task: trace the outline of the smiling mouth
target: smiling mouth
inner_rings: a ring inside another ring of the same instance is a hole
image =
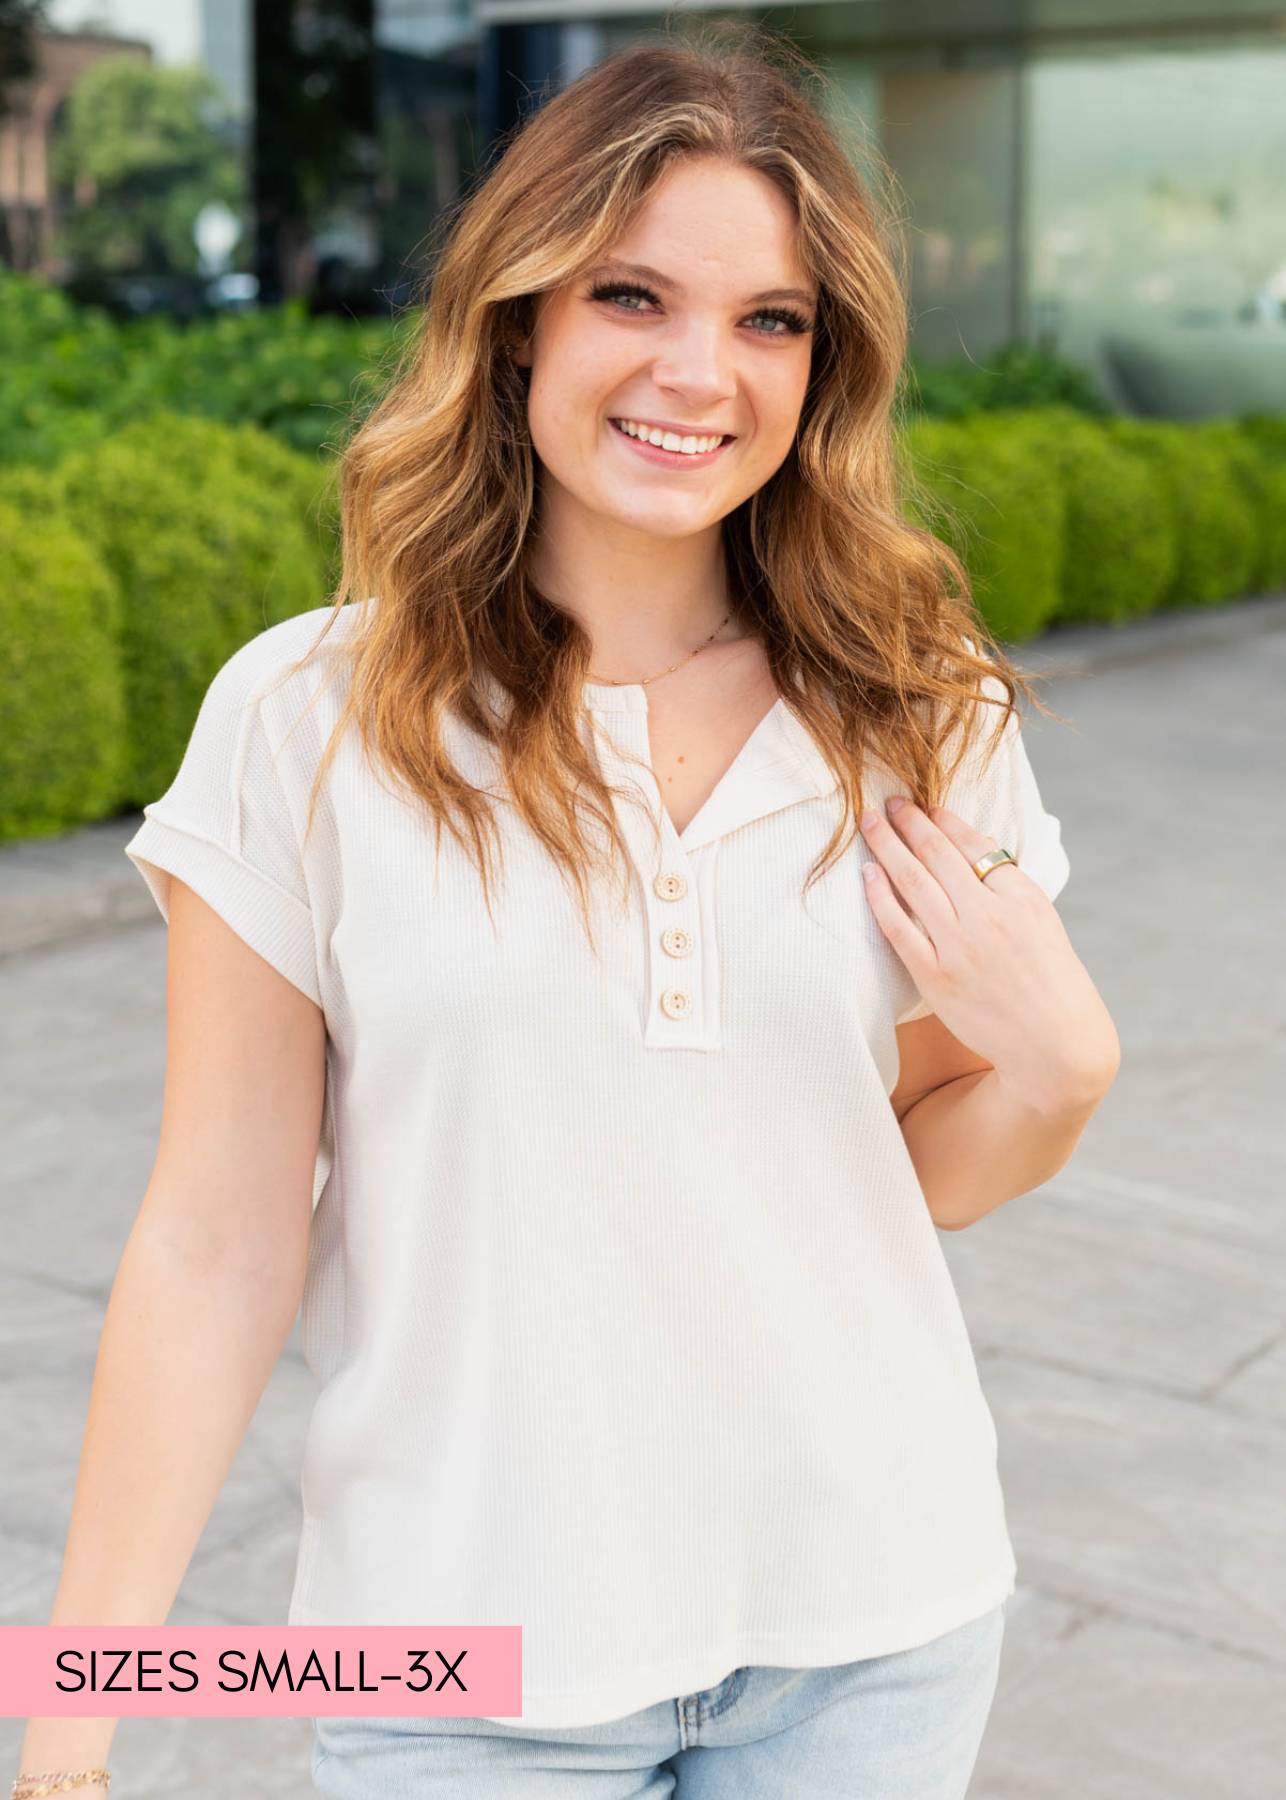
[[[730,434],[684,434],[673,431],[666,431],[627,419],[611,418],[610,423],[619,434],[630,439],[642,450],[675,463],[708,459],[734,440]]]

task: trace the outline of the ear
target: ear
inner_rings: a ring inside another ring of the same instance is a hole
[[[533,359],[531,339],[534,331],[534,309],[532,296],[523,296],[512,307],[503,323],[503,334],[506,353],[517,367],[530,370]]]

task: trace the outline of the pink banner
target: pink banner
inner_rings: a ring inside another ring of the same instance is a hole
[[[43,1717],[516,1716],[521,1712],[521,1626],[226,1627],[0,1626],[0,1688],[4,1717]]]

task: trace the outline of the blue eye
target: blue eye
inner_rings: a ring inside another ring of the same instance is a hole
[[[757,334],[767,337],[801,335],[812,330],[811,322],[801,313],[788,307],[768,307],[757,311],[749,317],[772,320],[784,328],[779,331],[766,331],[757,328]],[[656,305],[660,303],[657,294],[639,285],[622,282],[604,282],[592,285],[589,297],[593,300],[610,301],[622,296],[639,299]],[[622,307],[621,311],[638,312],[638,308]]]
[[[809,322],[803,315],[789,308],[774,308],[764,309],[752,316],[771,319],[781,323],[787,328],[785,333],[772,333],[768,335],[792,335],[803,334],[811,329]]]

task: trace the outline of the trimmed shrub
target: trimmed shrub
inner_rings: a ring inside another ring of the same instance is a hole
[[[1254,562],[1246,584],[1247,593],[1259,593],[1286,583],[1286,458],[1279,453],[1270,438],[1243,431],[1234,419],[1209,421],[1193,427],[1224,455],[1251,509],[1254,522]]]
[[[119,808],[126,740],[126,697],[119,647],[120,598],[116,585],[94,549],[54,516],[35,516],[0,498],[0,718],[0,840],[49,835],[111,814]]]
[[[1175,527],[1162,479],[1151,461],[1106,434],[1097,423],[1070,409],[1052,408],[1040,415],[1046,429],[1046,452],[1058,465],[1066,499],[1066,522],[1057,619],[1120,622],[1153,609],[1173,581],[1177,551]]]
[[[1266,456],[1275,461],[1286,462],[1286,414],[1248,413],[1234,421],[1238,430],[1253,441]]]
[[[1032,414],[993,412],[965,420],[916,420],[905,428],[902,442],[919,492],[908,495],[908,518],[948,543],[966,566],[978,609],[990,631],[999,639],[1016,643],[1035,634],[1054,616],[1059,604],[1065,505],[1059,470],[1042,448],[1042,428]]]
[[[103,404],[123,389],[126,357],[121,330],[101,308],[79,307],[59,289],[0,267],[0,340],[5,350],[5,379],[0,385],[0,462],[19,461],[50,466],[71,449],[96,440],[111,428]]]
[[[323,463],[313,454],[294,450],[254,425],[244,424],[230,428],[228,447],[239,469],[248,477],[281,494],[294,496],[300,517],[314,539],[321,566],[327,571],[326,586],[333,586],[339,574],[340,529],[338,464],[333,461]],[[314,604],[322,604],[327,595],[321,595]]]
[[[0,503],[16,508],[24,520],[49,519],[61,521],[71,529],[66,520],[65,501],[55,472],[41,466],[19,465],[0,465]]]
[[[1147,457],[1161,478],[1176,530],[1175,571],[1158,604],[1168,607],[1204,606],[1246,594],[1252,581],[1259,553],[1255,515],[1221,443],[1191,423],[1113,418],[1101,427],[1118,443]]]
[[[315,456],[323,446],[341,443],[375,401],[399,355],[402,340],[417,327],[418,310],[409,307],[397,320],[310,317],[302,302],[184,323],[163,314],[119,322],[98,307],[76,307],[60,290],[0,268],[0,339],[7,352],[6,380],[0,388],[0,461],[56,462],[63,454],[162,411],[258,425],[287,445]]]
[[[96,546],[122,594],[121,651],[128,706],[128,746],[122,806],[142,806],[167,788],[181,759],[202,695],[219,667],[238,647],[267,626],[325,602],[327,573],[314,530],[301,513],[300,487],[275,487],[246,466],[250,452],[235,430],[208,420],[161,413],[64,460],[55,474],[71,524]]]

